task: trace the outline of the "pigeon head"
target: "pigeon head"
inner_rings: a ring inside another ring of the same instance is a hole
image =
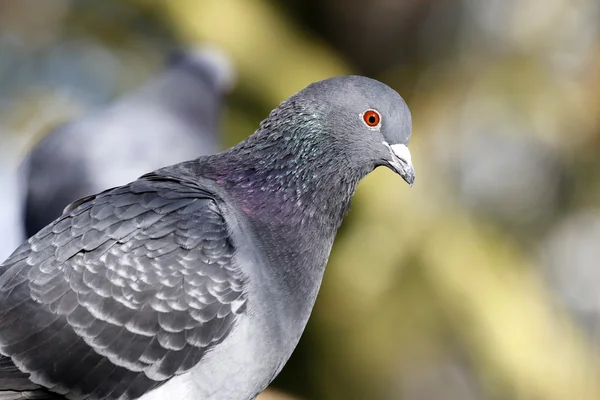
[[[313,107],[325,111],[320,119],[324,126],[324,133],[336,137],[343,144],[339,147],[347,152],[348,157],[352,157],[357,166],[365,166],[372,169],[379,166],[387,166],[400,175],[410,186],[414,183],[415,175],[410,152],[407,147],[412,130],[411,115],[406,103],[400,95],[388,86],[378,81],[360,76],[344,76],[325,80],[312,84],[295,96],[310,99]]]
[[[359,76],[343,76],[316,82],[282,102],[261,124],[256,132],[236,146],[206,161],[203,173],[213,178],[232,192],[248,215],[279,215],[287,221],[295,217],[304,222],[315,216],[320,220],[335,219],[331,226],[338,226],[347,209],[358,182],[375,168],[385,165],[399,174],[411,185],[414,181],[414,171],[407,145],[411,134],[411,117],[406,103],[393,89],[375,80]]]
[[[209,89],[213,90],[221,94],[228,94],[235,86],[237,78],[233,63],[228,54],[215,46],[206,44],[201,47],[194,46],[173,52],[170,57],[169,63],[172,68],[178,68],[194,75],[201,81],[205,82]]]

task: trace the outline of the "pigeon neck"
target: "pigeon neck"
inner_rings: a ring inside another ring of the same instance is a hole
[[[350,158],[342,140],[319,122],[323,120],[313,113],[295,112],[291,119],[279,114],[281,109],[276,109],[254,134],[236,146],[224,152],[203,159],[201,175],[212,179],[226,191],[235,207],[245,214],[251,226],[260,237],[266,257],[271,261],[269,270],[284,292],[293,293],[288,302],[297,325],[304,326],[316,297],[334,239],[358,183],[371,169]]]
[[[358,183],[369,171],[358,169],[356,163],[352,163],[339,144],[331,142],[334,135],[324,133],[314,116],[306,116],[303,122],[301,118],[278,120],[271,117],[263,123],[257,132],[235,147],[214,157],[212,164],[216,181],[225,187],[246,214],[253,219],[266,219],[287,224],[314,225],[328,234],[334,234],[340,225]]]

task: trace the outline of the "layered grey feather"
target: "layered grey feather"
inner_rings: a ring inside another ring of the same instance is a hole
[[[31,381],[70,398],[111,399],[138,397],[176,375],[188,371],[202,359],[206,352],[225,338],[235,323],[237,316],[245,310],[244,278],[232,260],[235,250],[228,234],[228,228],[211,194],[196,184],[158,175],[149,175],[131,184],[84,199],[69,206],[64,215],[21,246],[1,267],[0,289],[0,348],[22,371],[30,374]]]

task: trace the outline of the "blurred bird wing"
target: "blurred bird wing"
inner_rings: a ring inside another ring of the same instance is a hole
[[[0,353],[10,357],[22,371],[30,373],[30,380],[54,392],[74,398],[106,399],[135,398],[178,374],[186,372],[199,362],[205,353],[225,338],[246,306],[245,280],[233,260],[234,250],[225,221],[211,193],[195,184],[151,173],[128,185],[109,190],[74,203],[65,210],[65,214],[21,246],[0,268]]]

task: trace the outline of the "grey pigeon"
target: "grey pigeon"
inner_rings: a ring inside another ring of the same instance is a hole
[[[134,399],[223,400],[254,399],[279,373],[297,344],[310,315],[337,230],[359,181],[377,166],[388,166],[412,185],[415,175],[407,145],[411,132],[411,115],[404,101],[393,89],[373,79],[348,75],[317,82],[289,98],[274,110],[254,134],[227,151],[156,170],[126,185],[78,200],[67,207],[62,215],[19,247],[0,267],[0,354],[0,390],[8,391],[6,398],[63,396],[70,399]]]
[[[24,168],[27,178],[26,203],[24,213],[26,234],[28,238],[61,215],[65,206],[79,198],[130,182],[146,172],[201,156],[214,153],[219,150],[218,129],[222,96],[233,84],[233,71],[228,59],[225,55],[209,47],[179,53],[174,59],[170,68],[136,92],[108,108],[59,127],[49,134],[34,147],[24,162]]]

